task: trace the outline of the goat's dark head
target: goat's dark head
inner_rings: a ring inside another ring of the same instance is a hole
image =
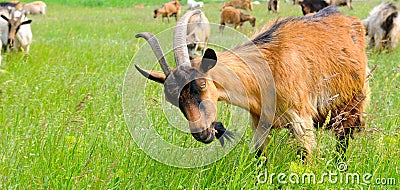
[[[306,15],[311,13],[311,9],[309,5],[308,5],[303,2],[299,2],[300,5],[302,10],[303,15]]]
[[[174,30],[174,56],[177,67],[171,70],[166,60],[156,37],[150,33],[145,32],[136,35],[136,37],[142,37],[146,39],[152,48],[162,68],[163,72],[144,70],[136,66],[137,70],[148,79],[164,84],[164,92],[167,101],[178,107],[189,122],[190,131],[195,139],[204,143],[209,143],[213,141],[215,135],[222,135],[217,133],[216,127],[222,123],[216,122],[217,112],[217,102],[219,98],[219,93],[216,87],[217,83],[210,79],[208,73],[217,63],[217,56],[213,49],[207,49],[203,57],[190,60],[188,52],[186,35],[187,33],[187,25],[188,21],[191,16],[200,12],[199,10],[194,10],[185,14],[178,22]]]
[[[157,18],[158,14],[158,9],[155,9],[154,12],[153,18]]]
[[[11,18],[9,18],[3,15],[1,15],[2,18],[7,21],[8,25],[8,44],[11,49],[14,45],[14,43],[15,37],[21,26],[27,24],[29,24],[33,21],[31,20],[21,21],[23,14],[22,14],[18,17],[14,17],[14,13],[11,13]]]
[[[249,21],[252,27],[255,27],[256,18],[253,16],[252,15]]]
[[[246,21],[250,21],[249,22],[253,28],[254,26],[255,28],[256,17],[253,16],[249,14],[245,14],[241,12],[240,13],[240,20],[242,23]]]
[[[328,6],[330,5],[325,1],[323,0],[304,0],[300,2],[299,1],[299,6],[300,5],[302,9],[303,15],[306,15],[318,12],[319,11]]]

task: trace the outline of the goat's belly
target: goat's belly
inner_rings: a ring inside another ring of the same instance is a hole
[[[364,125],[361,119],[363,113],[361,107],[362,107],[362,103],[366,97],[361,93],[352,96],[354,97],[348,101],[336,102],[332,100],[331,104],[326,104],[325,107],[321,107],[317,108],[318,111],[314,118],[313,117],[314,127],[323,127],[326,129],[332,129],[336,132],[336,129],[344,126],[352,128],[359,128]],[[329,102],[329,98],[327,101]]]

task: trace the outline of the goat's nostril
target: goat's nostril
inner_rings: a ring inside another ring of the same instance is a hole
[[[204,143],[207,144],[212,142],[214,138],[214,134],[212,131],[211,133],[209,129],[207,129],[201,132],[196,133],[192,133],[192,135],[196,140]]]

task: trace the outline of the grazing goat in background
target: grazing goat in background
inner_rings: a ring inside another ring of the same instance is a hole
[[[366,29],[367,38],[368,38],[370,48],[377,50],[381,50],[386,49],[391,50],[395,49],[398,44],[400,36],[400,17],[399,12],[396,6],[391,3],[386,2],[374,7],[367,19],[363,20],[364,25]]]
[[[253,10],[253,6],[251,2],[251,0],[232,0],[229,2],[224,2],[223,7],[223,8],[225,7],[229,7],[229,6],[242,9],[247,10]]]
[[[44,2],[40,1],[33,1],[35,2],[27,3],[23,6],[24,11],[25,10],[25,15],[33,14],[31,15],[37,14],[41,14],[45,15],[46,13],[46,4]]]
[[[178,20],[181,10],[181,5],[179,1],[172,1],[167,3],[166,3],[160,8],[154,10],[154,16],[152,17],[157,18],[160,14],[162,17],[162,22],[165,16],[166,17],[167,17],[169,23],[169,20],[171,16],[175,16],[177,21],[177,18]]]
[[[344,6],[348,5],[346,6],[351,10],[353,9],[352,4],[352,0],[326,0],[326,2],[330,5],[340,6]]]
[[[279,5],[279,0],[269,0],[268,3],[268,12],[272,10],[274,14],[275,13],[278,13]]]
[[[1,52],[3,47],[8,50],[10,49],[21,50],[21,47],[25,54],[29,53],[29,48],[32,41],[32,34],[30,26],[31,20],[27,19],[21,11],[14,10],[8,15],[1,15],[0,24],[1,42],[2,46],[0,52]],[[0,58],[0,64],[1,62],[1,56]]]
[[[242,27],[243,23],[247,21],[249,22],[252,27],[255,27],[256,17],[253,16],[249,14],[245,14],[241,12],[240,17],[240,25],[238,26]]]
[[[242,13],[241,11],[233,7],[225,7],[221,12],[221,18],[220,25],[219,29],[222,33],[226,24],[232,24],[235,29],[238,27],[236,26],[242,27],[243,23],[247,21],[249,21],[253,28],[254,26],[255,28],[255,23],[256,19],[254,16],[247,14]]]
[[[144,8],[144,5],[142,4],[137,4],[136,3],[135,8],[141,8],[139,9]]]
[[[250,41],[242,44],[228,51],[216,53],[211,49],[207,49],[204,56],[190,60],[185,42],[186,34],[186,25],[191,15],[195,14],[197,10],[186,13],[177,23],[174,33],[174,51],[176,66],[172,71],[165,59],[159,59],[163,54],[159,44],[150,33],[141,33],[136,37],[145,37],[149,42],[164,72],[144,70],[137,66],[137,70],[144,76],[154,81],[164,84],[165,99],[173,105],[178,107],[189,122],[189,127],[192,135],[198,142],[209,143],[213,141],[214,137],[223,138],[226,131],[221,129],[222,123],[217,121],[217,101],[223,101],[238,106],[250,112],[255,143],[255,148],[259,148],[258,155],[266,148],[269,140],[267,136],[271,128],[288,128],[305,148],[308,160],[317,145],[313,127],[323,126],[327,117],[331,119],[324,128],[333,130],[338,140],[337,150],[343,155],[346,151],[349,139],[354,131],[364,126],[363,113],[367,105],[366,99],[369,88],[366,80],[367,68],[367,57],[365,51],[365,32],[361,21],[357,18],[343,15],[333,7],[328,7],[311,16],[284,19],[276,22],[268,29],[259,33]]]
[[[312,14],[310,13],[315,13],[328,6],[329,5],[326,1],[322,0],[304,0],[301,2],[299,2],[300,7],[301,5],[303,15]]]
[[[29,54],[30,48],[30,46],[32,42],[32,37],[33,37],[30,23],[28,24],[22,24],[16,34],[15,38],[15,42],[14,49],[18,51],[23,51],[26,55]],[[25,15],[27,15],[23,12],[21,12],[17,14],[22,15],[18,18],[22,23],[29,20]],[[16,16],[14,12],[14,17],[17,17],[17,15]]]
[[[204,3],[202,2],[197,2],[194,0],[188,0],[187,3],[189,9],[193,9],[197,7],[202,8],[204,7]]]
[[[187,38],[186,38],[189,54],[191,58],[195,57],[196,53],[196,51],[201,51],[203,56],[204,51],[207,46],[208,41],[210,37],[210,26],[209,22],[207,18],[203,12],[198,13],[200,14],[195,14],[191,17],[190,17],[187,30]]]

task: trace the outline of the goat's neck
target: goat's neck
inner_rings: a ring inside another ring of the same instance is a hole
[[[261,110],[261,97],[259,83],[255,74],[258,71],[254,71],[254,67],[251,66],[249,62],[244,63],[242,59],[230,53],[225,52],[218,55],[218,62],[214,68],[209,71],[209,75],[214,81],[219,93],[219,100],[223,100],[229,103],[243,108],[248,110],[252,113],[260,114]]]

